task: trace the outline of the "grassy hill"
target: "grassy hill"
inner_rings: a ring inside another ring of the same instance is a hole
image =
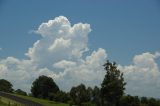
[[[68,104],[60,103],[52,101],[41,99],[32,97],[19,95],[15,94],[12,94],[12,95],[23,98],[24,99],[30,100],[44,105],[45,106],[70,106]]]
[[[25,106],[15,101],[5,98],[0,96],[0,106],[9,106],[7,105],[14,106]]]
[[[22,99],[31,100],[31,101],[39,103],[45,106],[70,106],[68,104],[56,102],[55,101],[51,101],[42,99],[32,97],[19,95],[15,94],[8,94],[10,95],[14,95],[14,96],[22,98]],[[9,106],[7,105],[12,106],[25,106],[17,102],[12,100],[5,97],[0,96],[0,106]]]

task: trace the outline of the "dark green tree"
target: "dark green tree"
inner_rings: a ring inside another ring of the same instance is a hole
[[[54,101],[66,103],[70,100],[69,93],[67,93],[63,91],[59,91],[54,95],[54,99],[53,97]]]
[[[134,96],[129,95],[121,97],[120,102],[120,106],[142,106],[140,104],[140,100],[138,96]]]
[[[120,98],[121,98],[124,93],[126,83],[124,82],[123,73],[119,71],[121,70],[117,69],[116,63],[114,62],[112,63],[108,61],[104,64],[104,69],[106,70],[106,74],[104,79],[101,85],[101,91],[102,101],[102,105],[104,105],[104,103],[111,106],[118,106]]]
[[[92,94],[93,98],[92,96],[92,101],[95,105],[96,103],[96,106],[100,106],[101,100],[101,96],[100,87],[99,89],[96,85],[93,90]]]
[[[75,104],[79,106],[83,105],[81,104],[87,102],[90,100],[90,99],[87,92],[86,88],[84,84],[80,84],[80,85],[76,87],[72,87],[70,92],[70,96],[72,100],[74,103]]]
[[[4,79],[0,79],[0,91],[7,92],[13,92],[12,84],[8,81]]]
[[[154,98],[150,98],[149,100],[148,98],[148,106],[160,106],[160,104],[157,102],[159,101]]]
[[[89,86],[86,90],[87,95],[85,95],[89,97],[87,97],[88,99],[88,101],[92,101],[93,97],[93,89],[90,87]]]
[[[38,78],[32,83],[31,92],[34,97],[38,97],[46,99],[44,98],[51,98],[49,97],[53,92],[53,94],[58,92],[59,90],[59,88],[56,84],[52,78],[42,75],[43,76],[39,76],[39,78]]]
[[[141,97],[141,103],[144,104],[148,104],[148,98],[146,97]]]

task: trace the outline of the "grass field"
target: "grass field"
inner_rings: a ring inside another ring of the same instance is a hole
[[[70,106],[68,104],[60,103],[52,101],[40,99],[32,97],[19,95],[13,94],[11,94],[25,99],[31,100],[38,103],[43,104],[45,106]]]
[[[0,97],[0,106],[9,106],[7,105],[12,106],[25,106],[15,101],[2,97]]]

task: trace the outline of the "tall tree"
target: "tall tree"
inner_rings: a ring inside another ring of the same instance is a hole
[[[101,87],[102,104],[103,106],[105,102],[106,103],[109,105],[118,106],[120,98],[121,98],[124,93],[126,83],[124,82],[123,73],[118,70],[115,62],[112,63],[108,61],[104,64],[104,69],[106,70],[106,74],[104,79],[101,85],[102,89]]]
[[[4,79],[0,79],[0,91],[9,92],[13,92],[12,84],[8,81]]]
[[[42,75],[43,76],[38,76],[40,77],[36,79],[32,84],[31,91],[33,96],[36,97],[49,98],[49,94],[51,93],[55,93],[59,91],[59,88],[56,84],[52,78]]]

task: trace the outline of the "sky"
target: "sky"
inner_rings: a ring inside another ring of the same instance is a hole
[[[12,1],[6,0],[0,0],[0,78],[4,78],[12,82],[15,89],[20,88],[28,92],[30,92],[31,83],[40,75],[46,75],[52,77],[60,87],[63,90],[69,91],[71,87],[83,83],[89,86],[100,86],[101,83],[104,77],[105,72],[102,66],[107,59],[117,62],[117,66],[124,74],[124,78],[127,83],[125,92],[128,94],[160,98],[158,94],[160,91],[160,50],[159,46],[160,34],[160,0],[82,0],[66,0],[68,1],[60,0],[16,0]]]

